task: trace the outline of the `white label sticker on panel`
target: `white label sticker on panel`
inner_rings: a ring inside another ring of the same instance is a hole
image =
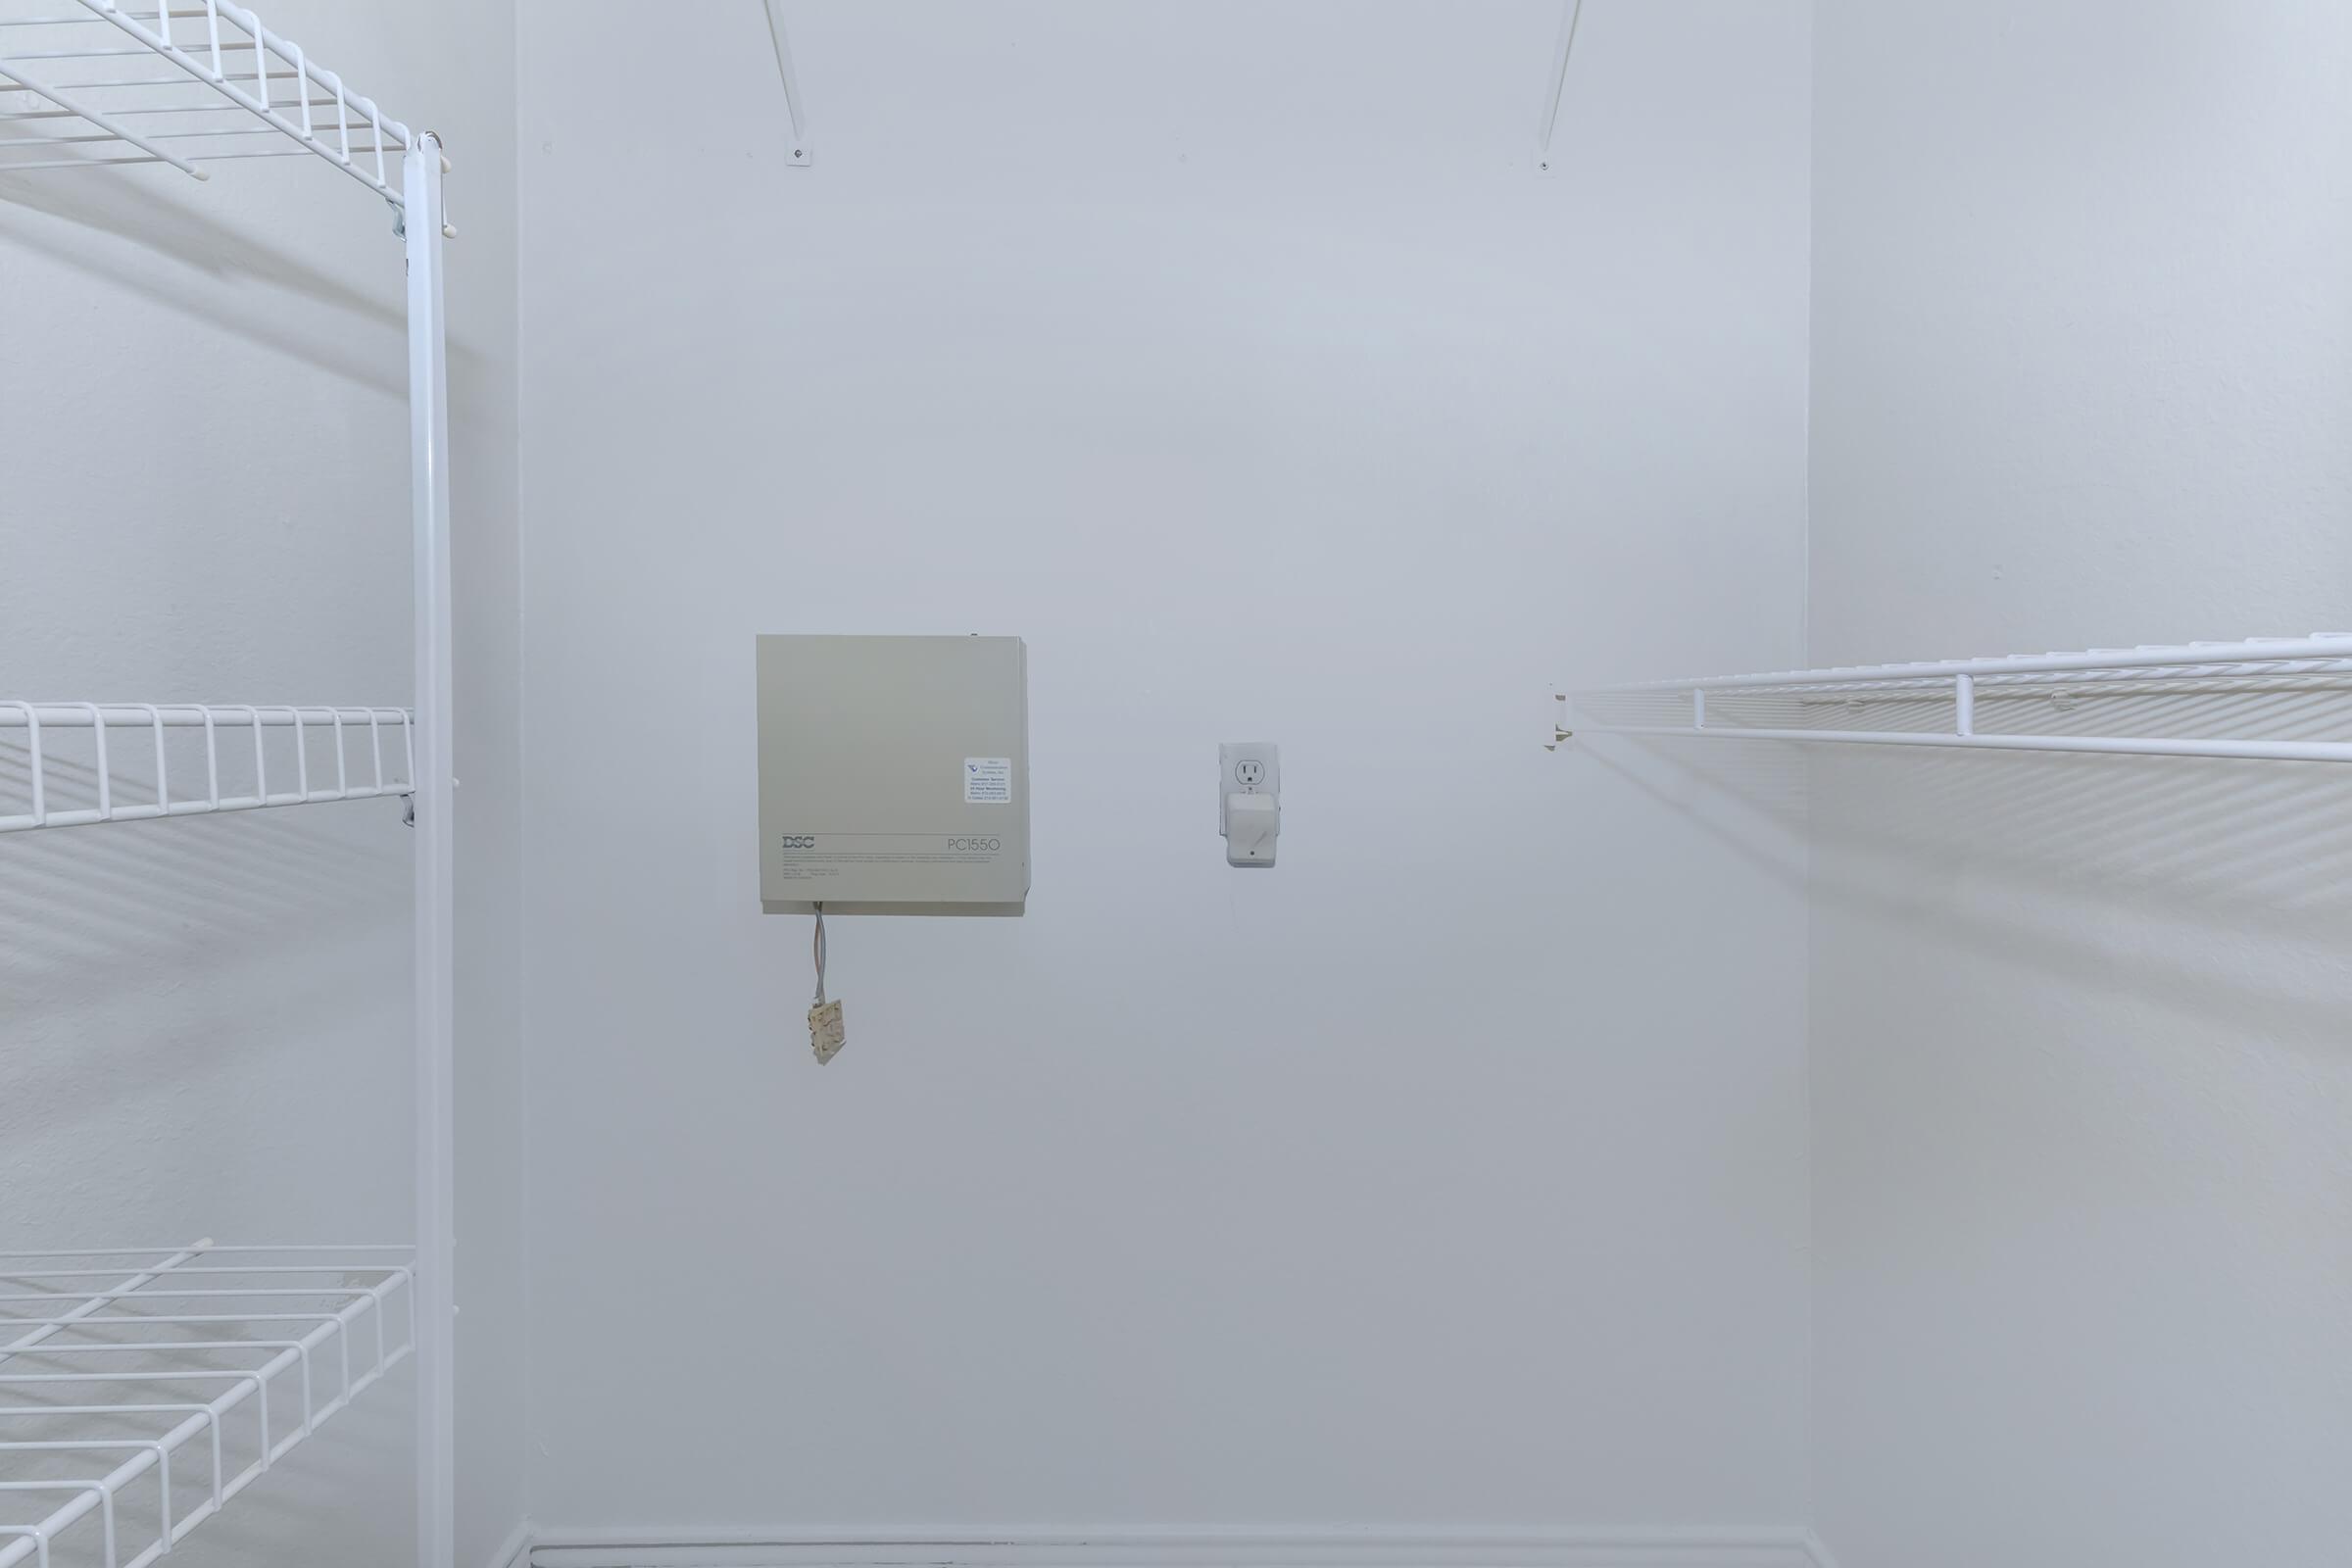
[[[963,765],[963,799],[966,804],[1009,804],[1011,800],[1011,760],[1007,758],[965,758]]]

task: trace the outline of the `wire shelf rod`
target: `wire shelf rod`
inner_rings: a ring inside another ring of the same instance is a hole
[[[45,49],[12,51],[9,58],[14,61],[52,61],[149,57],[154,51],[144,45]],[[223,42],[220,47],[222,54],[252,51],[258,47],[251,39]]]
[[[1669,695],[1702,689],[1764,696],[1931,692],[1948,689],[1949,681],[1964,673],[1988,690],[2061,689],[2106,683],[2144,682],[2179,690],[2183,683],[2210,678],[2241,687],[2248,677],[2299,678],[2352,675],[2352,660],[2333,658],[2268,662],[2209,662],[2168,666],[2125,665],[2085,665],[2063,670],[2013,670],[1962,671],[1934,674],[1859,674],[1841,678],[1829,671],[1740,682],[1727,687],[1725,678],[1650,683],[1640,686],[1590,689],[1581,696]]]
[[[41,728],[90,728],[100,716],[108,728],[165,728],[244,727],[283,728],[330,724],[338,715],[346,723],[361,724],[372,718],[382,723],[408,723],[411,711],[398,708],[303,704],[236,705],[94,703],[0,702],[0,728],[24,728],[35,718]],[[54,1251],[46,1255],[90,1255]]]
[[[2302,638],[2256,638],[2243,641],[2029,655],[1662,680],[1593,688],[1581,695],[1623,694],[1805,685],[1822,686],[1872,681],[1943,677],[2154,668],[2187,665],[2230,666],[2314,660],[2352,661],[2352,633],[2318,633]]]
[[[345,1253],[365,1251],[409,1251],[412,1244],[400,1243],[368,1244],[321,1244],[220,1246],[207,1239],[184,1250],[201,1252],[207,1256],[302,1253]],[[0,1250],[0,1259],[134,1257],[149,1254],[174,1254],[183,1250],[170,1247],[118,1247],[22,1250]],[[0,1278],[10,1277],[0,1270]]]
[[[186,116],[248,113],[239,106],[222,102],[204,101],[183,105],[138,105],[109,108],[109,113],[118,118],[164,115]],[[0,122],[40,121],[74,118],[68,110],[52,109],[0,112]],[[323,108],[335,104],[332,98],[313,100],[313,107]],[[353,122],[352,128],[361,128],[369,122],[362,121]]]
[[[1849,731],[1589,723],[1578,725],[1580,732],[1618,735],[1837,744],[1916,746],[1953,749],[2209,758],[2256,760],[2352,762],[2352,743],[2010,734],[1974,734],[1893,731]]]
[[[101,1311],[108,1300],[132,1293],[160,1278],[163,1274],[203,1254],[212,1243],[207,1238],[189,1248],[175,1251],[159,1263],[133,1274],[107,1297],[90,1298],[72,1311],[0,1348],[0,1363],[4,1363],[11,1354],[44,1343],[78,1319]]]
[[[67,170],[100,168],[124,168],[155,164],[164,160],[146,156],[112,158],[71,158],[14,163],[0,162],[0,173],[13,173],[51,170]],[[306,148],[272,147],[260,149],[232,149],[205,153],[205,162],[250,159],[307,157],[312,155]],[[355,148],[355,153],[372,149]]]
[[[132,1298],[175,1300],[223,1298],[336,1298],[365,1305],[377,1300],[372,1290],[304,1288],[272,1290],[110,1292],[91,1298],[84,1304],[102,1307]],[[43,1320],[9,1316],[5,1326],[57,1324],[60,1329],[84,1323],[223,1323],[319,1320],[320,1314],[273,1312],[215,1314],[138,1314],[108,1316],[100,1312]],[[375,1314],[376,1362],[379,1370],[384,1366],[388,1349],[388,1335],[380,1312]],[[59,1298],[53,1295],[5,1295],[0,1301],[53,1304]]]
[[[113,134],[118,139],[144,152],[152,160],[166,163],[200,180],[210,177],[192,163],[145,138],[139,133],[111,120],[106,113],[22,73],[4,61],[0,61],[0,77]]]
[[[336,1275],[352,1272],[352,1266],[346,1264],[326,1265],[293,1264],[285,1265],[255,1264],[242,1266],[185,1265],[174,1268],[172,1272],[172,1279],[200,1275],[307,1274]],[[20,1270],[0,1269],[0,1280],[102,1278],[119,1269],[59,1269]],[[367,1268],[383,1270],[405,1278],[411,1271],[406,1265],[368,1264]]]
[[[0,19],[0,28],[15,27],[87,25],[90,20],[87,16],[53,16],[16,19]],[[170,16],[176,20],[203,20],[207,13],[200,7],[190,9],[171,11]],[[133,13],[135,19],[143,23],[157,23],[164,19],[161,13]]]
[[[111,133],[74,133],[60,135],[45,135],[0,144],[0,153],[23,148],[43,148],[93,143],[113,143],[121,139]],[[274,130],[265,126],[236,126],[150,132],[151,136],[158,141],[274,135]],[[285,149],[292,153],[300,149]]]
[[[210,88],[210,84],[201,79],[181,74],[165,76],[78,80],[71,84],[73,90],[79,92],[138,88]],[[249,113],[253,111],[241,104],[230,102],[218,107]],[[191,111],[196,105],[187,106]],[[215,90],[211,96],[218,97]]]
[[[307,1299],[329,1298],[357,1298],[368,1293],[351,1287],[285,1287],[281,1288],[217,1288],[150,1290],[134,1294],[138,1299],[212,1300],[299,1298]],[[0,1301],[29,1304],[54,1303],[63,1298],[57,1293],[0,1293]],[[102,1293],[98,1298],[110,1302],[133,1298],[130,1295],[118,1296],[112,1293]]]

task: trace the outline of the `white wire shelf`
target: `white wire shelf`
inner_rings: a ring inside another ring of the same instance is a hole
[[[2352,633],[1719,676],[1586,689],[1560,694],[1554,744],[1582,734],[2345,762],[2352,757]]]
[[[416,726],[405,709],[267,705],[48,703],[0,700],[0,832],[414,795]],[[201,779],[201,788],[174,790],[175,777]],[[223,732],[246,732],[224,745]],[[117,732],[137,731],[127,745]]]
[[[208,163],[236,159],[314,155],[329,162],[393,204],[404,206],[400,160],[414,140],[409,129],[305,54],[301,46],[266,28],[253,12],[228,0],[178,0],[132,10],[110,0],[0,0],[0,172],[162,164],[201,180]]]
[[[0,1253],[0,1568],[144,1568],[212,1517],[414,1350],[416,1325],[411,1248],[399,1247],[221,1248],[206,1240],[189,1247]]]

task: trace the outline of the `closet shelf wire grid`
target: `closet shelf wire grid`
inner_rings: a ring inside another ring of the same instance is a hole
[[[0,702],[0,788],[29,809],[0,812],[0,833],[414,794],[415,770],[414,715],[405,709],[297,706]],[[88,735],[87,765],[60,757],[61,734]],[[199,785],[173,793],[172,760],[175,733],[185,737],[179,776],[196,775]],[[59,794],[70,787],[91,804],[60,806]],[[138,731],[126,740],[109,738],[119,730]],[[18,767],[24,772],[21,784],[7,778]],[[231,785],[223,791],[224,762]]]
[[[2314,761],[2352,762],[2344,698],[2352,697],[2352,633],[2318,633],[2308,636],[1715,676],[1573,690],[1558,695],[1553,745],[1575,736],[1613,735]]]
[[[204,180],[206,164],[223,160],[311,155],[323,158],[399,208],[405,205],[399,159],[413,144],[412,133],[292,42],[265,27],[253,12],[228,0],[187,0],[138,12],[108,0],[40,0],[38,15],[14,16],[0,5],[0,172],[160,164]]]
[[[416,1326],[412,1249],[405,1246],[220,1247],[205,1239],[188,1247],[0,1253],[0,1568],[62,1568],[66,1563],[140,1568],[162,1556],[414,1351]]]

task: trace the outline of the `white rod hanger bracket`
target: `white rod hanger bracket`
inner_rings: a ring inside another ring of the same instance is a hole
[[[1585,0],[1564,0],[1561,25],[1554,51],[1544,107],[1540,123],[1533,160],[1533,172],[1540,176],[1548,176],[1555,171],[1552,147],[1558,117],[1564,94],[1565,80],[1576,40]],[[768,0],[772,11],[775,0]]]
[[[785,98],[790,129],[789,163],[796,167],[807,167],[811,163],[812,149],[807,126],[804,101],[794,68],[780,0],[763,0],[774,53]]]
[[[387,200],[394,216],[393,236],[405,241],[408,236],[405,193],[402,200]],[[458,238],[458,231],[447,216],[447,201],[445,186],[440,194],[441,212],[439,223],[441,234],[445,240]],[[437,151],[440,173],[445,176],[452,172],[453,166],[445,151]],[[444,146],[437,132],[428,130],[422,133],[436,150]]]

